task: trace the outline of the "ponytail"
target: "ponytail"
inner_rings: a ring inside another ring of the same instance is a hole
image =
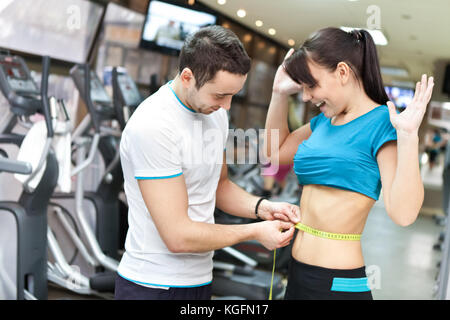
[[[366,93],[372,100],[382,105],[386,104],[389,99],[385,91],[381,75],[378,57],[376,47],[372,37],[369,32],[363,29],[356,31],[361,34],[361,42],[363,46],[363,61],[361,73],[363,86]]]

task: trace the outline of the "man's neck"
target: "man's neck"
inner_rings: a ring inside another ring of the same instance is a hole
[[[186,97],[186,90],[183,86],[179,77],[179,75],[177,75],[173,81],[172,80],[171,86],[173,90],[178,98],[184,105],[197,112],[197,110],[188,103]]]

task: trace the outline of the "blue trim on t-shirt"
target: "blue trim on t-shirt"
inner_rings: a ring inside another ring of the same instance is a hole
[[[140,180],[147,180],[158,179],[162,179],[171,178],[179,176],[183,174],[183,172],[176,174],[167,176],[153,177],[147,177],[135,176],[135,179]]]
[[[127,280],[135,283],[138,284],[153,286],[161,287],[178,288],[192,288],[208,285],[213,282],[211,281],[209,281],[201,284],[193,285],[166,285],[150,283],[134,280],[131,279],[124,276],[118,272],[119,276]]]
[[[175,96],[176,98],[184,108],[191,112],[196,113],[196,111],[191,108],[190,108],[183,103],[176,94],[172,87],[170,85],[172,82],[172,80],[168,82],[168,86],[169,88]]]

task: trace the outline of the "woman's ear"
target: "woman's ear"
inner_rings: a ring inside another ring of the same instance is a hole
[[[337,64],[336,71],[336,75],[341,83],[343,85],[347,84],[350,78],[352,70],[351,69],[346,62],[340,62]]]
[[[195,86],[195,78],[193,74],[191,69],[186,67],[186,68],[183,69],[180,75],[181,82],[183,86],[183,87],[188,88],[192,86]]]

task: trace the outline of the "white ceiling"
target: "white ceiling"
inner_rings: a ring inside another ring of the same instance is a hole
[[[380,28],[388,39],[388,46],[377,46],[381,65],[386,66],[405,67],[409,72],[409,78],[397,78],[383,75],[385,83],[389,83],[393,80],[410,81],[418,81],[422,73],[433,74],[435,60],[450,60],[450,0],[361,0],[357,1],[341,0],[226,0],[226,5],[219,5],[217,0],[199,0],[203,3],[251,28],[287,45],[288,39],[294,39],[296,48],[313,32],[324,27],[333,26],[337,27],[344,26],[367,28],[367,22],[373,21],[374,11],[367,13],[369,6],[375,5],[379,8]],[[245,9],[247,14],[244,18],[240,18],[236,15],[237,9]],[[276,28],[276,34],[272,37],[268,33],[269,28]],[[257,28],[255,24],[255,20],[263,20],[263,26]]]

